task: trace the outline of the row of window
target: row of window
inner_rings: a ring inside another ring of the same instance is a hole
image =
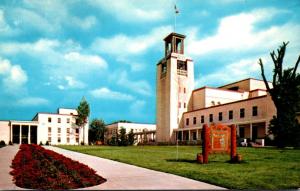
[[[59,126],[57,129],[57,133],[61,134],[59,133],[61,133],[61,129]],[[48,133],[51,133],[52,129],[51,127],[48,127]],[[77,134],[79,133],[79,129],[77,127],[75,130],[76,135]],[[66,131],[68,135],[70,132],[70,128],[67,128]]]
[[[48,136],[48,142],[51,143],[52,141],[52,137],[50,136]],[[58,137],[57,140],[58,143],[61,143],[61,137]],[[71,138],[67,137],[67,143],[70,143],[70,139]],[[76,141],[76,143],[79,143],[79,139],[77,136]]]
[[[257,116],[258,114],[258,108],[257,106],[253,106],[252,109],[252,116]],[[240,111],[240,118],[244,118],[245,116],[245,108],[241,108]],[[229,110],[231,111],[228,111],[228,118],[229,120],[233,120],[233,110]],[[223,120],[223,112],[219,112],[218,115],[218,120],[221,121]],[[213,122],[213,114],[209,114],[209,122]],[[200,119],[201,121],[201,123],[205,123],[204,116],[203,114]],[[197,118],[195,117],[193,117],[193,124],[195,125],[197,122]],[[189,118],[187,118],[186,120],[186,124],[188,127],[189,123]]]
[[[178,108],[181,108],[181,102],[178,103]],[[183,107],[186,108],[186,103],[184,101]]]
[[[48,122],[51,123],[52,122],[52,118],[50,117],[48,117]],[[57,123],[61,123],[61,118],[57,118]],[[70,123],[70,118],[67,118],[66,122],[69,123]]]

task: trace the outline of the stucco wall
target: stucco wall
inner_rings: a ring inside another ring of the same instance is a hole
[[[9,121],[0,121],[0,141],[2,140],[7,144],[9,143],[10,135],[10,130]]]

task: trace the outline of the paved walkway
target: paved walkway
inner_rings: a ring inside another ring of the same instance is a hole
[[[0,189],[3,190],[11,190],[22,189],[18,187],[13,183],[12,178],[13,178],[9,173],[12,169],[10,168],[12,160],[13,160],[18,150],[19,146],[20,145],[16,145],[12,146],[8,146],[1,148],[0,149]]]
[[[118,190],[133,189],[137,190],[140,189],[149,189],[147,190],[155,189],[159,190],[166,189],[181,189],[179,190],[188,189],[204,189],[206,190],[211,189],[215,190],[223,188],[201,182],[178,176],[170,174],[147,169],[110,160],[88,155],[67,150],[62,149],[55,147],[48,146],[44,148],[46,148],[62,154],[67,157],[71,158],[87,165],[96,170],[99,175],[107,179],[107,182],[93,187],[85,188],[88,189],[107,190],[120,189]],[[12,169],[10,168],[11,162],[18,150],[19,145],[12,146],[7,146],[3,148],[0,148],[0,190],[11,190],[22,189],[13,184],[12,177],[9,173]]]
[[[99,175],[107,179],[107,182],[87,189],[91,189],[135,189],[135,190],[142,189],[160,189],[158,190],[167,189],[206,189],[204,190],[211,189],[215,190],[218,189],[225,189],[220,187],[186,178],[171,174],[160,172],[139,167],[118,162],[89,155],[84,154],[54,147],[46,147],[46,148],[62,154],[67,157],[71,158],[87,165],[96,170]]]

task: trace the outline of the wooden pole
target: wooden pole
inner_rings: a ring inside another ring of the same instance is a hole
[[[209,145],[210,139],[209,141],[210,136],[208,135],[210,135],[210,131],[208,126],[209,125],[205,124],[204,123],[203,132],[204,137],[202,150],[203,158],[203,163],[206,164],[208,163]]]
[[[236,159],[236,126],[233,124],[231,127],[231,161],[235,161]]]

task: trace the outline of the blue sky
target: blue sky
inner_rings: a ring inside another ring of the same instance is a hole
[[[38,112],[55,112],[58,107],[76,108],[84,95],[91,107],[91,118],[103,118],[107,124],[115,120],[124,119],[136,122],[155,123],[155,107],[156,95],[155,78],[156,64],[163,56],[164,47],[163,38],[173,30],[174,20],[174,0],[87,0],[83,1],[75,0],[63,1],[51,0],[47,1],[33,0],[0,0],[0,120],[8,119],[29,120]],[[269,0],[262,1],[246,0],[177,0],[176,4],[180,11],[177,20],[176,32],[187,35],[185,46],[186,54],[193,58],[195,65],[195,88],[206,85],[215,87],[238,80],[251,77],[260,79],[260,70],[257,62],[260,57],[264,60],[268,77],[270,80],[273,65],[269,56],[269,52],[276,49],[284,41],[290,41],[285,59],[285,67],[293,66],[300,51],[300,0],[283,1]]]

